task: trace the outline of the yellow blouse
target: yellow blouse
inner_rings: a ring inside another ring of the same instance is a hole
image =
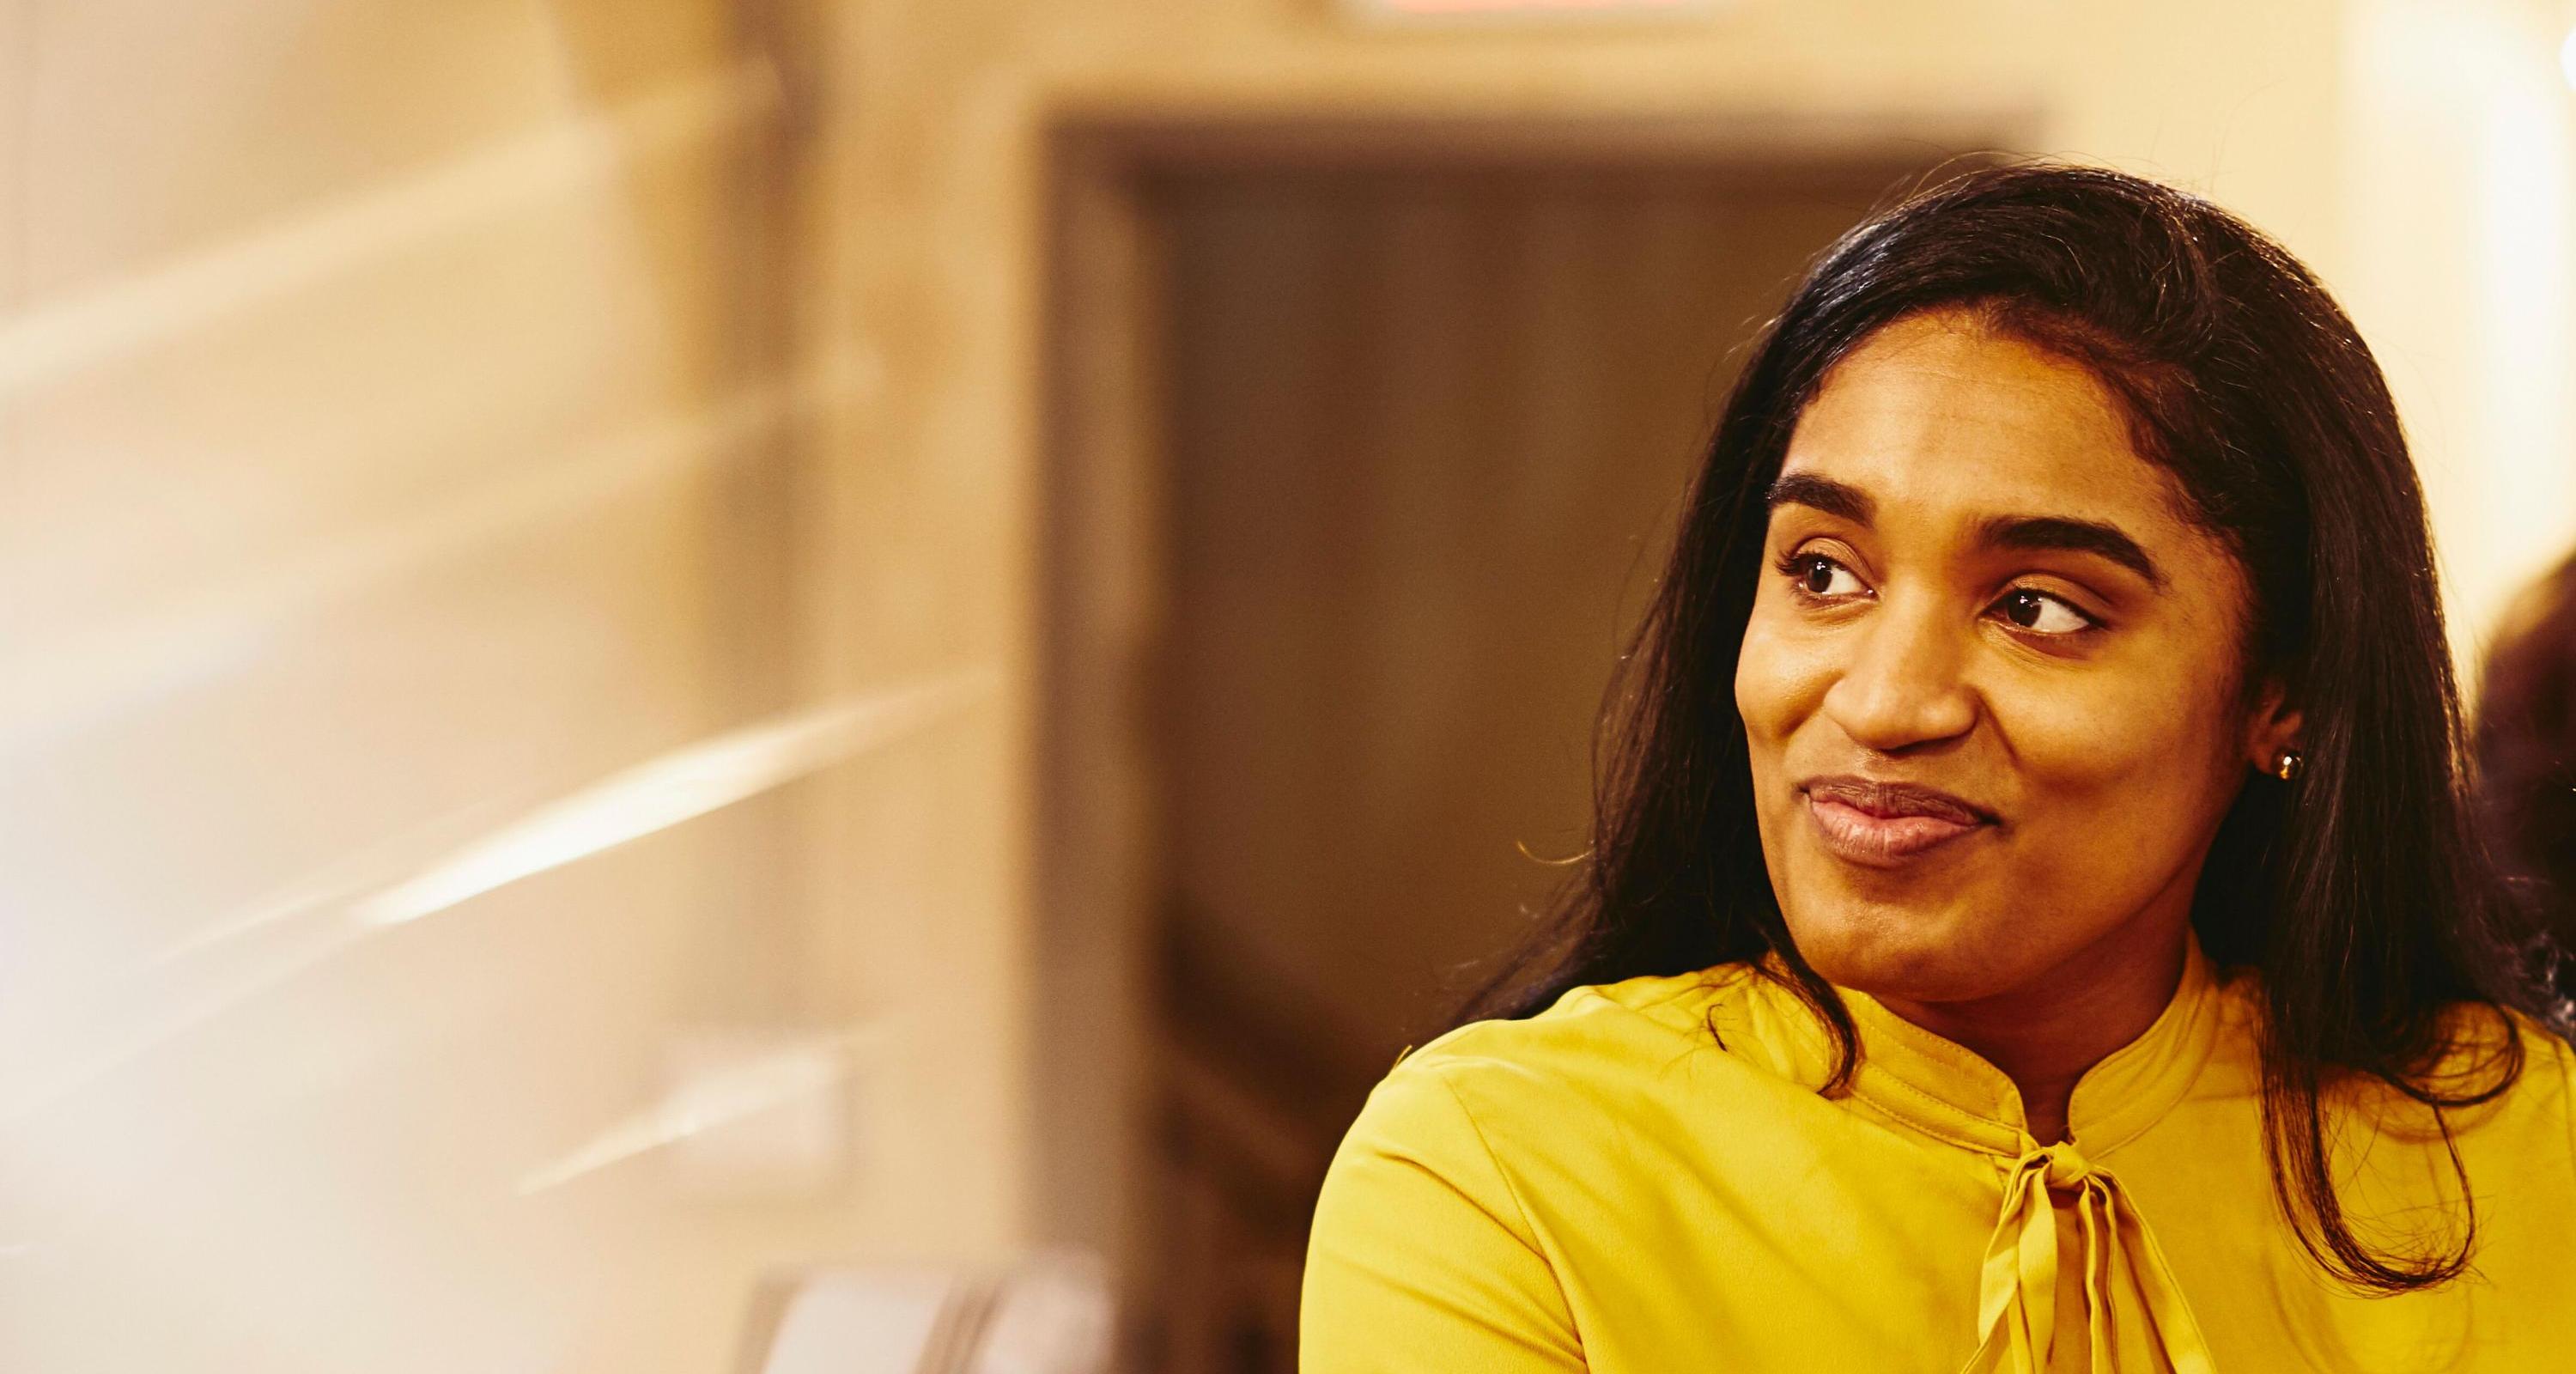
[[[2274,1202],[2264,1153],[2249,980],[2220,980],[2195,946],[2174,1001],[2144,1035],[2095,1066],[2072,1093],[2069,1142],[2042,1147],[2025,1131],[2016,1087],[1980,1057],[1846,991],[1865,1055],[1850,1094],[1819,1096],[1830,1058],[1823,1028],[1785,990],[1739,966],[1573,990],[1540,1017],[1466,1026],[1409,1055],[1377,1088],[1335,1157],[1315,1215],[1301,1311],[1301,1371],[1660,1374],[1682,1371],[2011,1371],[2576,1370],[2576,1117],[2568,1046],[2526,1025],[2526,1074],[2507,1095],[2453,1119],[2478,1206],[2475,1271],[2440,1289],[2372,1299],[2335,1286],[2308,1258]],[[2419,1108],[2373,1124],[2349,1116],[2335,1158],[2350,1216],[2402,1227],[2450,1219],[2458,1191],[2447,1158]]]

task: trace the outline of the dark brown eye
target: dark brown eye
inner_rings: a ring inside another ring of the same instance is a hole
[[[2020,628],[2044,634],[2068,634],[2091,627],[2094,622],[2060,598],[2030,589],[2014,589],[1995,605],[2008,621]]]
[[[1846,597],[1867,592],[1866,588],[1852,571],[1828,556],[1810,553],[1802,553],[1783,560],[1776,566],[1779,573],[1787,578],[1801,595],[1822,600]]]

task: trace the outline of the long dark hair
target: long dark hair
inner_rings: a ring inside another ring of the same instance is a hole
[[[2245,222],[2190,194],[2107,170],[2028,164],[1975,170],[1902,200],[1830,247],[1748,353],[1679,521],[1676,545],[1606,710],[1593,845],[1546,920],[1467,1007],[1466,1019],[1533,1015],[1571,987],[1778,957],[1785,982],[1830,1029],[1840,1052],[1828,1093],[1844,1089],[1860,1051],[1848,1010],[1790,940],[1758,842],[1745,733],[1729,686],[1756,592],[1772,483],[1797,416],[1832,366],[1877,329],[1918,312],[1955,307],[2088,366],[2125,405],[2138,452],[2172,472],[2201,522],[2233,550],[2253,587],[2241,675],[2249,693],[2277,679],[2304,713],[2302,779],[2244,788],[2221,826],[2195,895],[2193,925],[2213,960],[2258,971],[2262,993],[2263,1117],[2275,1193],[2303,1244],[2328,1273],[2365,1291],[2398,1292],[2446,1282],[2468,1266],[2476,1223],[2462,1174],[2460,1223],[2441,1237],[2391,1248],[2364,1240],[2342,1208],[2328,1165],[2325,1095],[2346,1080],[2378,1081],[2428,1108],[2458,1169],[2449,1112],[2494,1098],[2521,1073],[2521,1043],[2503,1009],[2551,1015],[2463,804],[2463,735],[2420,491],[2385,381],[2354,327],[2304,266]],[[2498,1032],[2464,1033],[2462,1008]],[[2454,1052],[2484,1046],[2465,1073]]]

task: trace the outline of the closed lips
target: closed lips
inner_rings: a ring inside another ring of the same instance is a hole
[[[1800,788],[1812,799],[1829,800],[1874,817],[1888,818],[1911,816],[1933,817],[1963,825],[1985,824],[1995,819],[1991,814],[1951,794],[1913,784],[1875,781],[1851,776],[1810,778]]]
[[[1913,784],[1876,781],[1852,776],[1813,778],[1800,785],[1821,843],[1827,850],[1848,861],[1870,867],[1892,867],[1932,851],[1997,821],[1993,814],[1945,792]]]

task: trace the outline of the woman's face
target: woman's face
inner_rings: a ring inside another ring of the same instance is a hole
[[[2136,454],[2115,398],[2082,366],[1947,312],[1887,326],[1836,366],[1799,420],[1771,495],[1766,562],[1735,679],[1769,873],[1797,947],[1828,980],[1879,995],[1927,1003],[1966,1002],[2038,988],[2073,968],[2171,957],[2204,855],[2248,768],[2288,742],[2296,718],[2243,701],[2240,647],[2249,594],[2241,568],[2214,536],[2187,520],[2169,476]]]

